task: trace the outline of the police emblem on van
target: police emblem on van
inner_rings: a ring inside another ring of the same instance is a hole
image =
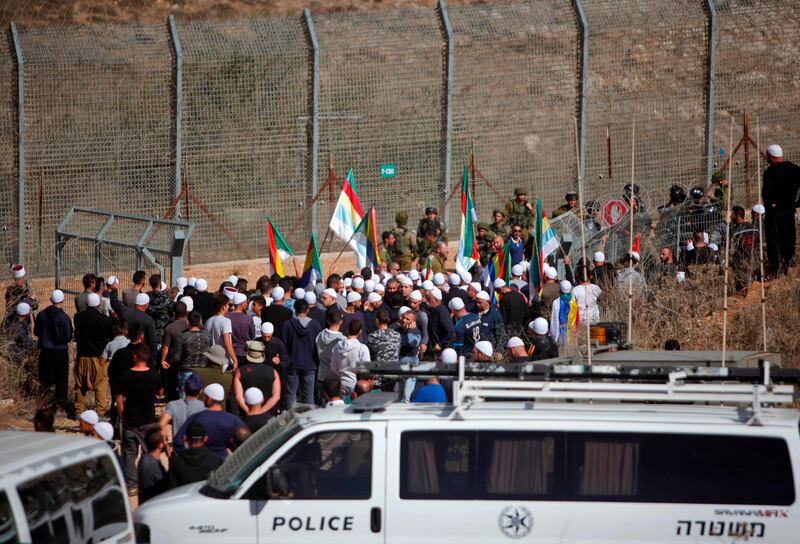
[[[518,539],[527,536],[531,531],[533,527],[533,515],[528,509],[522,506],[507,506],[501,511],[498,522],[501,532],[506,536],[513,539]]]

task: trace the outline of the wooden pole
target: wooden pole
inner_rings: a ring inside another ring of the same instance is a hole
[[[633,291],[632,283],[633,281],[633,259],[630,254],[633,250],[633,238],[634,223],[633,219],[634,213],[634,203],[635,165],[635,118],[632,123],[631,132],[631,186],[629,196],[629,211],[630,215],[629,226],[629,270],[628,293],[628,320],[627,341],[628,345],[632,343],[632,313]]]
[[[608,179],[611,180],[612,178],[612,149],[611,144],[610,125],[607,125],[606,130],[606,140],[607,162],[607,167]]]
[[[722,344],[722,356],[721,365],[724,369],[726,365],[727,332],[728,316],[728,289],[730,246],[730,239],[731,231],[730,226],[731,212],[732,174],[732,167],[733,161],[730,161],[728,168],[728,188],[726,201],[726,229],[725,252],[724,268],[723,319]],[[729,148],[733,146],[733,134],[734,120],[731,116],[729,144]]]
[[[577,178],[578,190],[578,202],[579,210],[584,211],[583,188],[583,180],[580,174],[580,161],[579,144],[578,121],[576,116],[574,127]],[[584,295],[586,298],[586,313],[585,317],[586,329],[587,362],[590,367],[592,364],[592,358],[591,333],[588,302],[589,300],[588,288]],[[580,279],[584,282],[588,281],[588,262],[586,256],[585,231],[583,222],[581,219],[581,246],[583,266],[583,277]]]
[[[763,218],[764,214],[758,214],[759,248],[760,286],[761,298],[760,303],[761,307],[762,327],[762,347],[763,351],[767,351],[766,303],[764,273],[763,244]],[[762,185],[762,174],[760,144],[760,124],[758,116],[756,120],[757,124],[756,146],[759,151],[757,157],[758,203],[763,205],[761,197]]]
[[[749,114],[744,111],[743,120],[743,135],[745,158],[745,173],[746,195],[746,201],[748,205],[751,205],[751,192],[750,169],[750,142],[751,140],[749,128]],[[731,180],[729,178],[729,188],[728,192],[730,193],[730,184]]]

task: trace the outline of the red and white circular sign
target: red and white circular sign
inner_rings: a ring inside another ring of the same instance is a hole
[[[601,210],[601,218],[604,224],[608,226],[612,226],[619,222],[628,213],[629,207],[626,201],[620,197],[614,197],[605,202]]]

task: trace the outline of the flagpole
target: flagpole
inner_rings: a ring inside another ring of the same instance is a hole
[[[298,273],[297,265],[296,263],[296,259],[294,255],[293,254],[291,258],[295,274],[295,277],[299,278],[300,276]]]
[[[588,281],[588,264],[586,254],[584,223],[579,212],[584,212],[583,187],[583,178],[581,175],[581,169],[579,145],[578,122],[577,117],[574,120],[575,152],[576,154],[576,164],[578,188],[578,199],[580,226],[581,224],[581,245],[583,265],[583,277],[582,281]],[[586,298],[586,314],[585,318],[586,324],[586,330],[587,362],[590,367],[592,363],[591,332],[588,305],[588,290],[585,294]]]
[[[629,208],[630,212],[629,231],[629,270],[628,293],[628,320],[627,343],[632,345],[632,312],[633,290],[632,284],[633,280],[633,257],[631,254],[633,251],[633,237],[634,223],[633,219],[634,211],[634,198],[635,192],[634,187],[635,181],[635,117],[632,122],[631,133],[631,184],[629,196]]]
[[[763,249],[763,214],[758,213],[759,245],[760,286],[761,296],[762,334],[762,343],[763,351],[767,351],[767,335],[766,318],[764,270]],[[760,142],[760,124],[758,116],[756,117],[757,131],[757,140],[756,145],[757,149],[758,191],[758,202],[762,203],[761,197],[762,187],[761,153]]]
[[[733,160],[728,162],[728,188],[726,202],[726,233],[724,273],[723,300],[723,319],[721,363],[722,368],[726,368],[727,329],[728,321],[728,287],[730,248],[730,237],[731,233],[730,229],[731,211],[732,171]],[[731,116],[729,143],[729,149],[732,149],[733,141],[734,118]]]

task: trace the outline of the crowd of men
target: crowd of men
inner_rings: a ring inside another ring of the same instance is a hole
[[[602,251],[593,252],[591,262],[544,264],[542,285],[533,288],[530,267],[533,209],[524,190],[519,187],[503,209],[494,210],[492,224],[478,224],[480,259],[470,270],[457,272],[446,242],[446,228],[433,208],[428,208],[415,234],[407,228],[408,215],[398,212],[396,228],[383,233],[379,265],[332,275],[311,285],[301,285],[299,277],[262,276],[253,284],[233,274],[212,290],[205,278],[177,278],[173,287],[166,286],[160,275],[136,271],[129,284],[88,274],[83,277],[84,291],[74,298],[74,318],[67,315],[64,292],[53,290],[48,305],[40,309],[20,264],[11,268],[14,283],[7,290],[4,329],[16,358],[37,352],[39,385],[69,417],[79,418],[85,432],[105,440],[120,439],[125,476],[130,490],[139,489],[141,501],[170,486],[204,478],[234,449],[275,415],[299,402],[321,406],[338,405],[377,390],[395,391],[399,402],[446,402],[452,393],[436,379],[382,379],[361,369],[364,363],[389,364],[422,371],[431,369],[436,362],[455,363],[461,355],[471,362],[496,365],[557,357],[580,322],[598,323],[602,317],[601,303],[604,291],[620,288],[643,289],[651,276],[680,279],[693,266],[715,263],[708,232],[693,232],[692,245],[678,263],[669,247],[662,248],[657,264],[642,266],[637,251],[626,252],[616,264],[607,262]],[[764,207],[754,207],[752,214],[765,214],[767,252],[776,259],[775,271],[787,272],[794,248],[794,216],[786,211],[796,204],[800,179],[797,166],[783,161],[780,147],[769,146],[770,166],[764,176]],[[509,279],[488,277],[485,266],[502,250],[509,254]],[[552,214],[581,213],[575,193],[566,194],[566,204]],[[75,341],[72,401],[69,394],[70,343]],[[52,427],[52,412],[37,414],[37,426]],[[742,224],[744,209],[733,208],[733,225]],[[725,191],[725,183],[717,179],[709,198],[719,197],[713,190]],[[168,404],[157,418],[156,403],[163,396]],[[94,393],[94,410],[86,410],[87,394]],[[165,454],[169,457],[169,472],[157,461]],[[630,187],[629,198],[636,208],[636,187]]]

